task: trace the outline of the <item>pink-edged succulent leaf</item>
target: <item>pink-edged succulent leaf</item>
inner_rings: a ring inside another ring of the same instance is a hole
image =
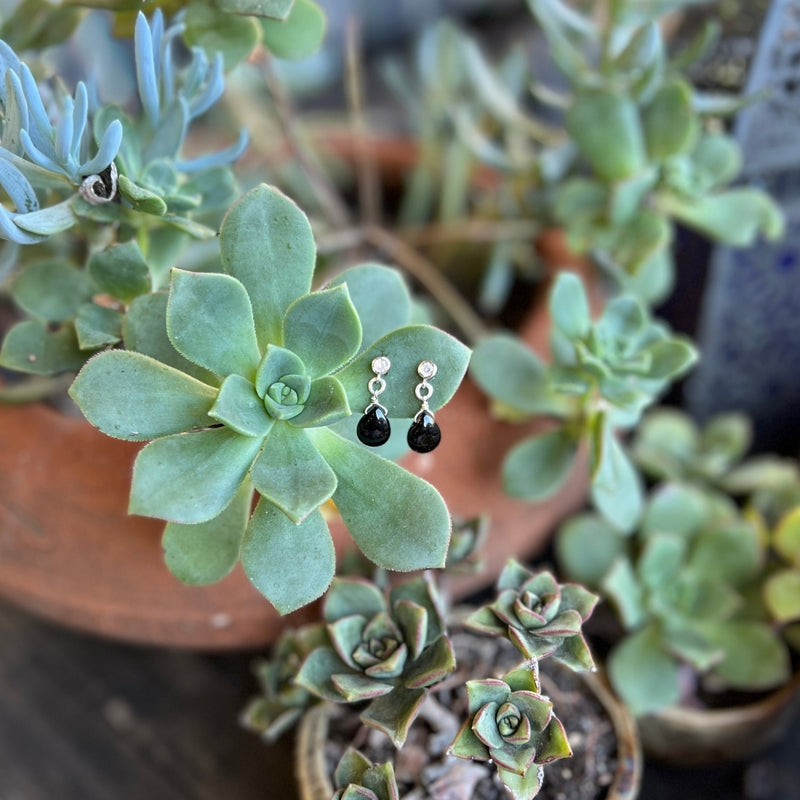
[[[515,800],[530,800],[537,795],[541,788],[543,780],[543,773],[538,765],[533,765],[524,775],[520,775],[508,770],[502,768],[498,768],[498,775],[500,779]]]
[[[394,690],[374,700],[360,716],[364,723],[384,732],[399,749],[404,743],[410,727],[417,715],[421,704],[426,694],[425,689],[409,689],[397,686]]]
[[[490,761],[490,756],[489,751],[485,744],[477,737],[472,727],[472,718],[463,724],[450,747],[448,753],[455,757],[483,761]]]
[[[315,649],[304,660],[295,678],[295,682],[316,696],[336,702],[342,702],[341,694],[332,680],[333,675],[348,672],[348,665],[342,661],[332,648],[323,646]]]
[[[429,687],[440,681],[454,670],[456,665],[455,656],[451,641],[445,636],[441,636],[423,651],[420,657],[410,664],[403,676],[403,682],[406,687],[414,689]]]
[[[346,616],[359,615],[370,618],[388,609],[382,593],[375,585],[364,579],[352,578],[335,578],[326,596],[323,607],[323,616],[326,621],[333,622]]]
[[[412,659],[417,659],[422,652],[427,642],[428,614],[425,608],[408,600],[400,600],[393,605],[394,618],[402,631],[403,638],[409,650]]]
[[[372,700],[392,692],[394,687],[390,683],[380,680],[370,678],[364,675],[345,672],[333,675],[331,679],[339,694],[338,701],[357,702]]]
[[[500,748],[504,745],[504,741],[498,729],[497,718],[499,706],[496,702],[488,702],[473,716],[471,726],[474,734],[488,750]]]
[[[471,680],[466,682],[469,712],[470,717],[474,716],[483,706],[490,702],[495,702],[498,706],[506,701],[512,690],[505,681],[498,679],[488,679],[484,680]]]

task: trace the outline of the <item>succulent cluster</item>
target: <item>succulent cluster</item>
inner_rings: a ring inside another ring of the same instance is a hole
[[[719,122],[750,101],[696,90],[686,77],[687,67],[704,56],[716,39],[712,22],[680,52],[671,56],[659,21],[674,5],[656,6],[636,0],[591,3],[585,13],[560,0],[528,0],[528,6],[543,34],[559,79],[556,88],[542,83],[523,48],[511,48],[496,66],[483,54],[477,41],[447,21],[425,32],[419,46],[416,80],[393,69],[387,73],[416,125],[423,151],[410,177],[402,221],[418,224],[433,217],[445,223],[473,215],[485,220],[525,220],[564,227],[573,250],[591,255],[624,288],[651,304],[665,298],[673,288],[674,272],[670,248],[677,223],[691,227],[713,240],[745,247],[761,236],[778,239],[785,225],[779,208],[762,189],[732,185],[742,170],[741,148]],[[515,271],[535,276],[538,264],[530,228],[498,239],[485,260],[480,299],[483,310],[496,311],[508,298]]]
[[[558,274],[550,295],[549,307],[553,325],[551,336],[551,363],[547,364],[517,338],[502,334],[487,337],[475,347],[470,372],[480,387],[498,404],[498,411],[515,420],[543,414],[554,418],[557,424],[548,431],[520,441],[507,455],[503,467],[503,483],[510,495],[537,501],[556,492],[569,475],[582,444],[590,449],[591,497],[602,514],[617,527],[630,532],[641,514],[642,488],[640,477],[618,437],[618,431],[633,427],[670,381],[685,373],[697,359],[696,351],[687,338],[671,334],[664,324],[653,319],[646,307],[633,295],[621,295],[609,301],[596,321],[592,319],[585,289],[578,275],[566,271]]]
[[[54,236],[69,237],[72,245],[42,252],[33,246],[25,249],[11,284],[12,297],[28,317],[8,332],[0,352],[0,364],[22,372],[48,376],[78,369],[94,352],[123,340],[127,311],[136,300],[164,288],[171,267],[190,241],[215,237],[218,216],[238,195],[231,167],[248,142],[243,131],[236,146],[187,161],[181,154],[191,123],[217,103],[225,87],[220,57],[211,62],[201,48],[192,48],[190,62],[182,69],[174,46],[185,26],[178,22],[166,28],[160,10],[149,23],[140,12],[136,21],[135,56],[141,112],[133,118],[114,105],[102,106],[81,81],[71,97],[61,86],[37,85],[30,71],[4,43],[0,48],[7,78],[0,94],[4,112],[0,152],[4,187],[16,210],[0,207],[0,234],[14,245],[33,245]]]
[[[572,578],[597,589],[612,604],[625,633],[608,655],[609,678],[624,701],[638,714],[652,712],[685,699],[687,667],[695,677],[688,691],[732,689],[756,691],[783,684],[791,670],[788,643],[796,644],[800,615],[797,561],[797,473],[777,459],[760,458],[737,463],[747,445],[746,428],[739,417],[728,415],[712,420],[701,433],[676,412],[654,411],[634,451],[651,458],[658,441],[672,454],[659,465],[671,475],[650,491],[638,529],[627,536],[596,514],[581,514],[567,521],[558,532],[557,550],[561,566]],[[711,481],[741,488],[746,482],[749,487],[738,504]],[[679,455],[693,453],[698,457],[682,462],[694,477],[678,473]]]
[[[311,623],[282,637],[269,659],[258,666],[263,694],[250,702],[242,717],[244,724],[271,742],[301,716],[306,708],[321,701],[357,705],[362,722],[388,735],[397,747],[402,747],[425,698],[446,679],[452,685],[457,655],[449,638],[441,600],[430,573],[385,590],[363,578],[336,578],[322,603],[323,623]],[[539,661],[551,656],[577,672],[595,668],[580,629],[594,607],[596,596],[572,584],[558,584],[548,572],[536,573],[510,560],[497,583],[498,600],[468,615],[465,625],[475,633],[511,639],[526,660],[503,675],[470,680],[459,690],[465,693],[467,716],[447,752],[455,757],[495,763],[500,779],[516,800],[532,798],[541,788],[544,765],[572,754],[563,726],[555,714],[552,701],[542,693],[539,676]],[[391,764],[374,765],[362,754],[349,748],[335,773],[336,797],[396,800],[398,791]],[[513,621],[505,608],[514,604]]]

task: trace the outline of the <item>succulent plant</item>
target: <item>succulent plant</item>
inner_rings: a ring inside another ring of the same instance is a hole
[[[297,683],[315,695],[334,702],[369,703],[360,716],[365,723],[385,732],[397,746],[401,746],[429,688],[450,673],[455,667],[454,654],[445,630],[445,624],[437,593],[430,579],[423,576],[396,586],[387,594],[371,583],[361,579],[336,578],[325,598],[322,612],[331,642],[317,648],[308,655],[295,678]]]
[[[26,214],[0,207],[0,234],[15,244],[31,245],[59,235],[71,237],[53,251],[25,253],[11,284],[12,298],[28,317],[9,330],[0,353],[0,364],[21,372],[48,375],[77,370],[94,352],[122,341],[128,307],[139,297],[161,289],[168,279],[169,269],[191,239],[213,239],[218,221],[211,227],[198,221],[222,212],[238,195],[230,165],[248,142],[243,132],[233,148],[187,161],[180,154],[191,122],[215,105],[225,87],[220,58],[210,65],[205,53],[196,47],[186,68],[181,71],[172,45],[184,27],[178,23],[165,28],[161,11],[156,11],[150,24],[141,13],[137,17],[135,51],[139,94],[143,111],[133,119],[114,106],[99,107],[84,84],[79,82],[73,98],[57,86],[53,94],[55,122],[51,123],[39,89],[30,71],[4,43],[0,43],[0,57],[6,68],[5,92],[0,93],[5,111],[0,146],[0,183],[6,175],[12,203],[25,198]],[[41,202],[58,195],[67,198],[42,208]],[[88,158],[91,129],[98,150]]]
[[[304,688],[295,683],[294,678],[306,656],[317,647],[329,643],[325,626],[320,623],[285,630],[274,644],[270,658],[258,660],[254,668],[260,685],[261,693],[250,701],[240,716],[240,722],[246,729],[259,733],[266,742],[272,743],[295,725],[309,707],[317,702],[316,698]]]
[[[499,778],[516,800],[531,798],[539,792],[543,778],[543,765],[572,754],[562,723],[554,714],[552,702],[541,694],[533,668],[524,665],[504,675],[502,679],[470,680],[466,684],[469,706],[469,717],[460,730],[449,751],[453,755],[457,757],[493,762],[497,767]]]
[[[752,433],[750,421],[744,414],[733,412],[716,415],[700,427],[686,412],[676,408],[654,408],[647,413],[637,427],[631,445],[631,455],[639,467],[650,479],[688,481],[694,485],[711,487],[736,497],[747,497],[749,505],[755,506],[771,526],[791,507],[800,503],[800,471],[796,459],[784,458],[771,454],[747,455],[751,447]]]
[[[527,659],[542,659],[551,657],[576,671],[594,669],[594,661],[580,629],[592,612],[599,597],[577,584],[559,584],[548,571],[534,573],[513,559],[507,563],[497,581],[495,600],[472,613],[466,623],[473,629],[493,635],[507,636]]]
[[[503,467],[503,484],[510,495],[533,501],[548,497],[562,485],[573,466],[581,443],[590,447],[592,501],[609,520],[623,530],[631,530],[641,515],[642,482],[616,433],[634,426],[642,413],[673,380],[688,371],[698,356],[687,338],[671,334],[665,325],[654,320],[639,300],[627,294],[611,299],[595,322],[591,317],[586,292],[577,274],[562,271],[552,287],[549,304],[553,327],[551,338],[552,363],[547,365],[518,339],[504,333],[490,336],[475,346],[470,373],[506,416],[518,420],[537,415],[553,416],[558,422],[552,429],[519,442],[506,456]]]
[[[430,484],[354,442],[351,407],[363,406],[374,357],[389,357],[396,380],[387,400],[397,417],[411,419],[419,408],[412,388],[420,354],[435,354],[439,368],[433,409],[449,401],[466,368],[469,351],[452,337],[427,325],[407,325],[411,300],[397,272],[375,265],[353,268],[325,289],[310,292],[316,250],[308,219],[287,197],[265,185],[250,191],[225,217],[219,237],[224,274],[173,270],[169,293],[148,294],[130,307],[124,332],[126,349],[107,350],[87,362],[69,391],[90,422],[112,437],[150,443],[137,455],[132,482],[130,512],[167,519],[164,542],[168,566],[187,583],[206,583],[222,578],[239,559],[254,585],[283,613],[319,597],[330,583],[335,567],[333,545],[320,506],[332,498],[358,546],[374,562],[389,569],[411,570],[444,564],[451,522],[442,498]],[[252,491],[258,491],[259,501],[251,516]],[[332,428],[342,422],[345,436]]]
[[[654,711],[683,700],[681,673],[688,667],[709,691],[725,688],[757,691],[784,683],[789,673],[788,651],[763,597],[764,579],[771,573],[763,537],[751,516],[716,491],[671,481],[655,488],[650,494],[637,534],[625,537],[597,515],[582,515],[566,522],[558,532],[557,550],[561,566],[569,576],[599,590],[612,604],[626,633],[608,654],[608,674],[617,692],[637,715]]]
[[[399,793],[392,763],[388,762],[378,765],[371,762],[362,753],[350,747],[341,758],[334,773],[335,793],[332,800],[399,800]]]
[[[764,600],[771,616],[782,628],[782,635],[795,650],[800,651],[800,505],[796,505],[782,516],[768,535],[769,546],[775,557],[775,561],[764,582]]]

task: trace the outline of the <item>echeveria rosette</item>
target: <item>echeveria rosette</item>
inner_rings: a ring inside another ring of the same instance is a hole
[[[497,636],[506,636],[529,660],[550,657],[577,671],[594,669],[594,662],[581,630],[583,624],[590,616],[599,598],[581,586],[573,583],[559,584],[550,572],[544,571],[534,573],[515,561],[509,560],[497,581],[497,597],[492,603],[482,607],[468,617],[467,624],[475,630]]]
[[[323,624],[311,624],[283,632],[275,644],[270,657],[259,662],[254,668],[261,687],[261,694],[250,701],[240,717],[240,722],[248,729],[259,733],[265,741],[272,743],[297,723],[308,708],[319,701],[305,689],[295,683],[294,678],[304,659],[313,649],[328,642],[327,633]]]
[[[543,777],[542,766],[572,754],[563,725],[553,712],[552,701],[540,694],[533,670],[523,666],[508,673],[500,679],[466,681],[470,717],[463,725],[448,752],[456,757],[493,762],[497,767],[500,779],[516,800],[528,800],[536,795],[541,788]]]
[[[322,595],[336,570],[333,546],[320,506],[332,498],[359,548],[377,565],[400,572],[444,565],[451,522],[442,498],[430,484],[329,428],[364,406],[371,361],[376,354],[389,356],[399,385],[411,385],[420,354],[434,354],[438,362],[436,408],[450,399],[465,372],[469,351],[452,337],[430,326],[397,326],[398,314],[384,311],[384,302],[409,310],[408,294],[396,272],[377,265],[352,269],[333,287],[310,292],[316,251],[308,220],[295,204],[275,189],[259,185],[226,214],[219,237],[224,274],[174,270],[166,305],[158,294],[140,298],[143,311],[128,319],[127,333],[144,352],[109,350],[89,360],[70,391],[89,421],[111,437],[150,442],[136,458],[130,500],[130,512],[168,520],[164,541],[169,568],[188,583],[206,583],[222,578],[240,558],[247,575],[278,610],[286,613]],[[397,390],[390,401],[398,417],[412,417],[418,405],[413,393]],[[253,489],[260,497],[251,515]]]
[[[562,487],[572,469],[581,445],[589,446],[592,501],[608,520],[624,531],[632,531],[640,515],[643,499],[643,484],[616,432],[631,428],[671,381],[687,372],[697,359],[697,351],[686,338],[670,334],[666,327],[654,320],[645,306],[633,296],[623,295],[610,300],[597,320],[592,319],[586,290],[576,273],[560,272],[549,297],[549,309],[553,324],[551,338],[552,364],[547,364],[525,345],[509,336],[490,336],[476,346],[470,369],[478,385],[496,402],[513,411],[518,420],[546,413],[558,422],[547,431],[521,440],[508,452],[503,464],[503,482],[507,493],[533,502],[545,499]]]
[[[424,576],[394,587],[387,596],[376,585],[361,579],[335,579],[325,599],[323,613],[331,644],[318,648],[308,656],[296,678],[297,683],[316,695],[334,702],[369,703],[360,716],[365,723],[385,732],[398,747],[402,745],[429,687],[440,681],[455,668],[455,661],[452,646],[446,634],[439,600],[432,582]]]
[[[349,748],[342,757],[334,772],[334,782],[336,790],[332,800],[399,800],[399,792],[392,763],[374,764],[365,756],[353,748]]]

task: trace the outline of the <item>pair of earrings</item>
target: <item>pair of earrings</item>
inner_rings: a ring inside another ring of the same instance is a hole
[[[371,401],[357,425],[357,435],[360,441],[369,447],[376,447],[387,443],[392,431],[386,409],[379,401],[379,396],[386,388],[384,377],[389,371],[391,364],[387,356],[380,356],[373,359],[370,366],[375,374],[368,384],[368,389],[371,395]],[[429,407],[429,400],[433,393],[433,387],[428,381],[436,375],[438,368],[434,362],[425,360],[418,365],[417,372],[422,380],[416,386],[414,392],[421,405],[420,410],[415,416],[407,434],[407,444],[413,450],[420,453],[427,453],[436,448],[441,440],[441,432]]]

